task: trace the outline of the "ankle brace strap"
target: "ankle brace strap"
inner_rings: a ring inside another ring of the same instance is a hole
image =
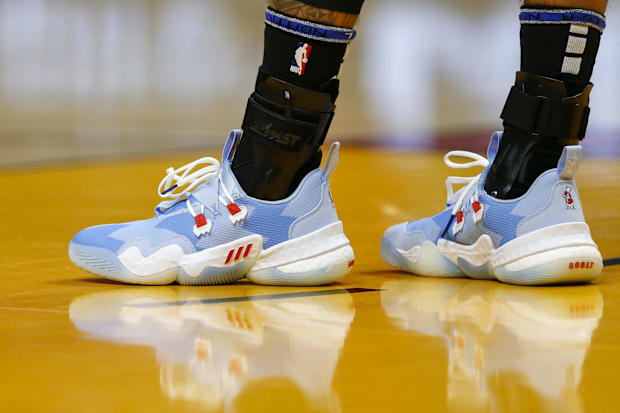
[[[581,92],[574,96],[568,96],[567,86],[565,82],[559,80],[524,72],[517,72],[515,84],[511,89],[501,115],[505,125],[510,125],[522,131],[535,138],[549,138],[577,140],[584,140],[589,116],[589,95],[593,85],[589,82]]]
[[[334,114],[335,106],[333,102],[337,93],[338,85],[336,80],[330,81],[328,88],[333,89],[329,92],[324,92],[311,90],[283,81],[259,72],[255,91],[248,100],[245,117],[243,121],[243,129],[246,134],[270,144],[293,151],[301,150],[304,145],[310,145],[314,153],[322,144]]]

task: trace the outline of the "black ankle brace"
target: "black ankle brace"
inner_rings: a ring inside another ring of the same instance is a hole
[[[584,138],[589,116],[589,95],[593,85],[589,82],[563,81],[524,72],[517,72],[515,84],[511,90],[501,115],[505,129],[498,153],[490,170],[485,185],[486,192],[495,197],[502,199],[514,198],[524,194],[539,174],[555,167],[565,145],[577,144]],[[576,90],[581,90],[576,94],[571,94]]]
[[[335,107],[334,103],[338,94],[338,79],[333,79],[322,85],[319,91],[308,89],[280,80],[259,70],[255,91],[248,100],[242,128],[243,132],[242,143],[237,150],[232,166],[233,172],[246,192],[252,196],[268,200],[281,199],[291,194],[309,171],[319,166],[321,161],[320,149],[334,114]]]
[[[533,182],[542,172],[555,167],[564,146],[576,144],[584,138],[589,114],[589,95],[593,85],[589,82],[599,45],[601,35],[606,25],[605,16],[590,10],[528,5],[523,7],[519,16],[521,24],[521,72],[517,73],[515,85],[511,90],[501,116],[505,128],[500,147],[486,180],[485,189],[489,194],[502,199],[515,198],[525,193]]]

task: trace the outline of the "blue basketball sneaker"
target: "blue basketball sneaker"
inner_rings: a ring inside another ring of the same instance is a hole
[[[146,220],[92,227],[79,232],[69,244],[69,258],[79,267],[106,278],[134,284],[168,284],[175,281],[184,285],[206,285],[230,283],[245,277],[259,284],[284,285],[318,285],[332,282],[347,274],[354,261],[353,251],[338,218],[329,188],[329,177],[338,162],[339,142],[332,145],[324,168],[318,168],[307,174],[293,194],[281,201],[264,201],[247,196],[240,186],[230,168],[233,155],[241,136],[241,131],[232,131],[224,147],[222,164],[214,158],[202,158],[178,169],[169,168],[158,189],[160,196],[166,199],[155,208],[156,216]]]
[[[387,264],[418,275],[441,277],[456,277],[465,276],[481,279],[497,279],[507,283],[528,285],[588,282],[598,277],[602,269],[602,257],[590,234],[589,228],[585,221],[574,177],[582,158],[582,151],[579,145],[565,147],[557,167],[541,174],[523,196],[512,200],[495,199],[484,191],[486,175],[498,149],[502,133],[497,131],[492,137],[487,154],[489,159],[470,152],[450,151],[443,159],[452,168],[486,167],[477,177],[448,177],[446,184],[448,191],[447,209],[435,216],[393,226],[386,231],[381,241],[381,256]],[[454,156],[471,158],[471,162],[460,164],[450,160]],[[467,184],[453,194],[453,184]]]

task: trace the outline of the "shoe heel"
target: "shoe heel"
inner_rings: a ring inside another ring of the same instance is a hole
[[[543,252],[517,260],[511,263],[495,268],[495,275],[500,281],[512,284],[529,285],[554,284],[570,284],[591,282],[600,276],[603,267],[602,258],[597,248],[589,246],[581,246],[577,247],[567,247]]]
[[[344,234],[341,221],[339,221],[304,236],[281,243],[262,252],[257,262],[247,275],[248,279],[258,284],[267,285],[275,285],[308,286],[329,284],[345,276],[351,269],[354,263],[354,253],[348,239]]]
[[[512,284],[529,285],[583,283],[591,282],[600,275],[603,267],[602,257],[596,245],[591,237],[588,225],[584,223],[569,223],[551,226],[527,234],[517,238],[495,251],[491,260],[495,277],[500,281]]]

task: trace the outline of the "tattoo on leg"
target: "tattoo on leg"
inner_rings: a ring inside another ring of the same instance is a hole
[[[284,13],[290,16],[319,23],[322,23],[334,26],[351,28],[355,25],[358,15],[319,8],[307,5],[298,0],[270,0],[269,6],[277,11]]]
[[[525,0],[524,5],[533,7],[542,5],[547,6],[570,8],[581,8],[589,10],[593,10],[602,14],[604,14],[606,9],[607,4],[607,0]]]

